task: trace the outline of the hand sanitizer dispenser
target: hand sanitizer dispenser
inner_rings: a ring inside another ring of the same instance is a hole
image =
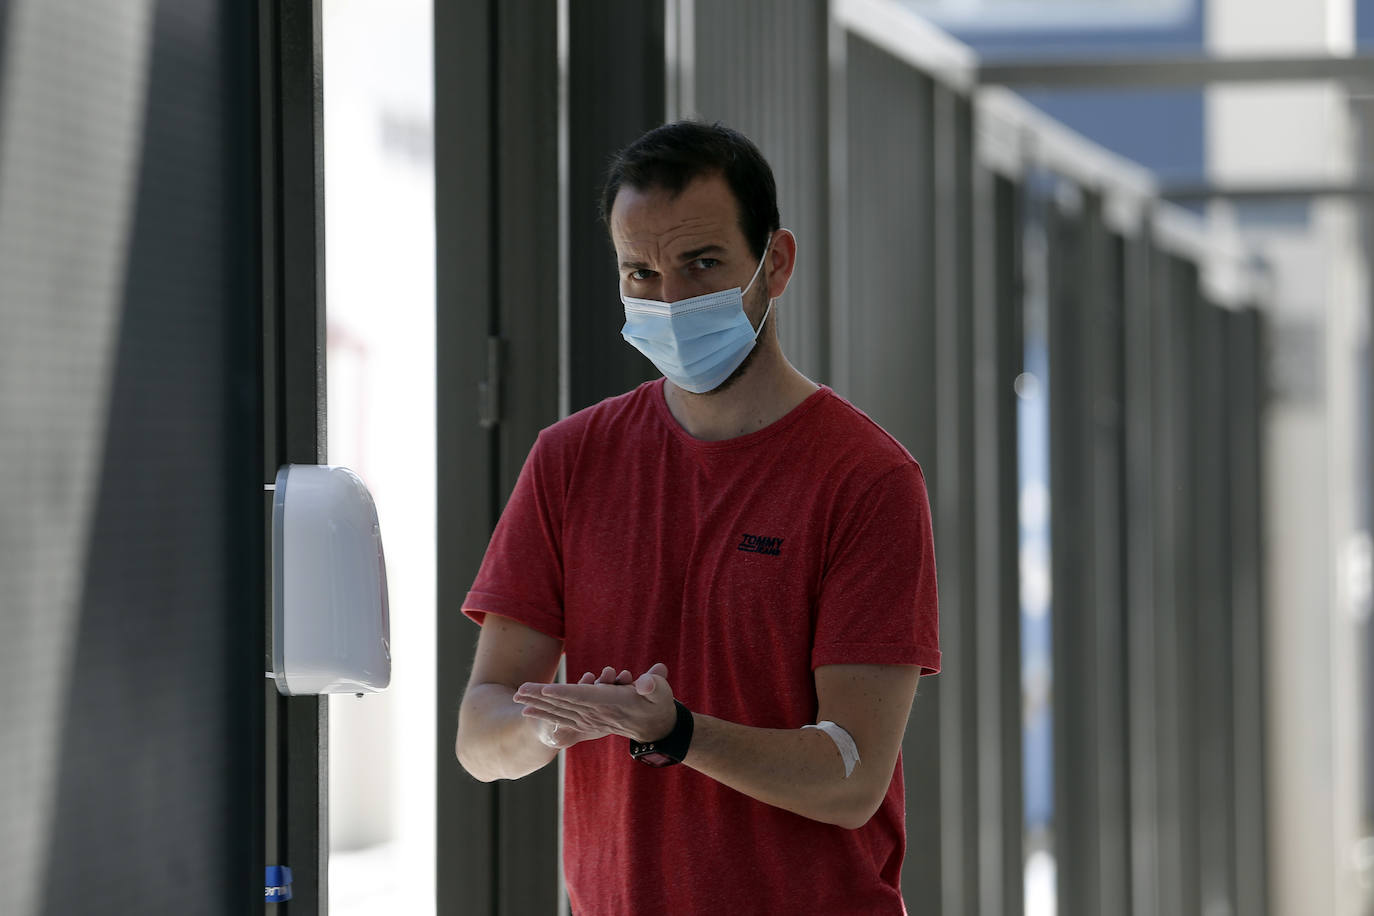
[[[391,671],[388,598],[383,551],[375,505],[360,477],[344,467],[287,465],[277,473],[273,505],[272,548],[273,612],[273,675],[280,693],[290,695],[379,692],[389,685]]]

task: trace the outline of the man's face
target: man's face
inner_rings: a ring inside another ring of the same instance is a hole
[[[758,265],[739,226],[737,203],[724,179],[717,173],[696,178],[675,196],[662,189],[620,188],[611,212],[611,234],[618,260],[621,292],[629,297],[672,302],[722,290],[747,286]],[[767,269],[762,271],[745,298],[745,313],[757,328],[767,302]]]

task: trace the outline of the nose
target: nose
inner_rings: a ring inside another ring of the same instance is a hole
[[[671,303],[697,295],[698,291],[683,277],[678,275],[677,271],[665,271],[660,282],[659,295],[661,301]]]

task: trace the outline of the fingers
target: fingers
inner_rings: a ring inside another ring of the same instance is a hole
[[[548,711],[530,707],[526,707],[521,710],[522,717],[537,719],[548,727],[540,730],[545,733],[549,733],[556,729],[570,732],[583,731],[581,723],[569,718]]]
[[[618,674],[613,667],[606,666],[598,677],[589,671],[583,674],[577,684],[604,684],[627,685],[632,683],[634,679],[629,669],[622,669]]]
[[[639,694],[647,696],[651,694],[657,689],[656,683],[660,680],[666,682],[668,669],[664,663],[656,663],[636,680],[629,669],[621,669],[618,673],[612,666],[605,666],[599,675],[589,671],[583,673],[576,683],[578,685],[601,685],[624,686],[634,685]],[[538,695],[542,688],[549,685],[529,683],[523,685],[518,692],[517,701],[532,695]]]
[[[660,662],[655,664],[634,682],[636,692],[642,696],[650,696],[660,689],[667,688],[667,676],[668,670],[665,664]]]
[[[566,725],[584,732],[595,732],[604,729],[618,717],[614,706],[583,697],[536,694],[516,695],[515,702],[523,707],[522,714]],[[562,691],[604,691],[606,685],[564,685]]]
[[[571,725],[573,719],[578,716],[578,710],[571,708],[564,704],[552,703],[538,697],[516,698],[515,702],[522,707],[522,713],[535,714],[549,718],[567,720]]]

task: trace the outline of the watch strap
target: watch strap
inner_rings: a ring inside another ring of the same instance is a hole
[[[631,757],[647,765],[658,767],[670,766],[682,762],[689,750],[694,728],[694,720],[692,714],[685,705],[675,699],[676,719],[673,729],[665,737],[649,742],[630,741],[630,753]]]

